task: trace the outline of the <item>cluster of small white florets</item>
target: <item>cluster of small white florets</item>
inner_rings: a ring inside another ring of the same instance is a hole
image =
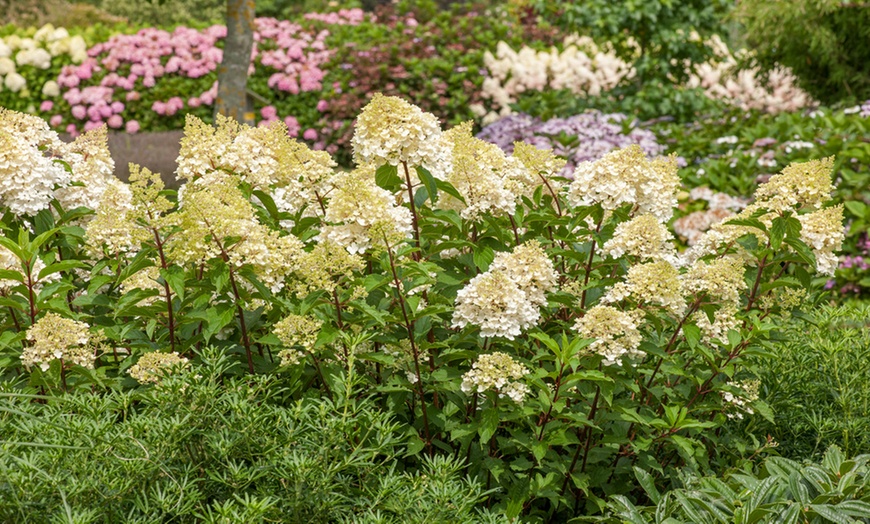
[[[26,337],[28,343],[20,357],[23,365],[28,368],[37,365],[44,371],[48,370],[52,360],[62,359],[65,364],[73,364],[92,369],[95,358],[96,345],[99,341],[99,337],[91,335],[87,324],[69,319],[52,312],[48,312],[27,330]]]
[[[735,212],[744,209],[748,203],[746,199],[734,197],[725,193],[716,192],[705,186],[700,186],[692,189],[689,194],[689,199],[697,201],[706,201],[708,206],[706,210],[692,212],[674,221],[673,225],[674,233],[685,239],[688,246],[694,246],[707,230],[726,219],[735,216]]]
[[[329,224],[322,229],[318,239],[343,246],[352,254],[363,253],[375,246],[390,247],[410,236],[412,231],[412,215],[408,208],[397,205],[393,194],[376,185],[375,180],[375,170],[373,165],[367,165],[348,173],[337,175],[334,181],[335,186],[330,196],[324,219]]]
[[[596,339],[589,346],[590,350],[604,357],[603,364],[611,365],[622,359],[639,355],[638,347],[643,339],[638,327],[640,322],[643,318],[643,312],[639,310],[621,311],[611,306],[600,305],[590,308],[584,315],[576,321],[574,328],[582,337]]]
[[[602,246],[602,252],[614,258],[619,258],[626,255],[642,260],[651,260],[662,259],[675,262],[676,257],[672,234],[667,229],[657,218],[649,214],[643,214],[618,225],[612,238]]]
[[[501,399],[507,397],[518,403],[522,403],[529,390],[528,386],[519,381],[530,372],[524,365],[515,361],[507,354],[500,352],[480,355],[467,373],[463,375],[461,390],[467,394],[476,393],[483,393],[489,390],[495,391]]]
[[[70,182],[77,185],[57,189],[55,196],[64,209],[69,210],[79,207],[86,207],[90,209],[95,209],[99,207],[102,196],[109,184],[119,181],[114,175],[115,165],[108,148],[107,126],[101,126],[77,137],[72,143],[63,145],[59,152],[63,159],[70,165],[72,173]]]
[[[401,99],[376,93],[358,116],[351,142],[355,162],[360,165],[372,164],[378,167],[385,164],[396,165],[404,163],[410,166],[421,166],[436,172],[447,158],[440,139],[441,129],[439,121],[433,114],[424,112],[420,108]]]
[[[121,291],[126,294],[136,289],[147,291],[161,291],[165,290],[158,280],[160,273],[158,266],[149,266],[138,271],[126,278],[121,284]],[[162,298],[158,295],[149,296],[141,300],[138,304],[145,305],[149,305],[154,303]]]
[[[495,110],[485,116],[484,122],[488,123],[512,112],[511,105],[516,102],[516,95],[526,91],[541,91],[547,89],[567,89],[573,93],[595,96],[614,87],[626,78],[632,78],[634,71],[630,64],[618,58],[612,49],[600,49],[591,38],[573,36],[565,39],[561,52],[554,47],[547,51],[537,51],[528,47],[515,51],[505,42],[498,42],[495,54],[487,51],[484,56],[484,63],[489,73],[482,86],[482,96],[490,101]],[[487,112],[483,107],[475,107],[480,117]]]
[[[128,371],[129,375],[141,384],[145,384],[149,383],[156,384],[167,375],[189,367],[189,359],[181,356],[176,352],[167,353],[156,351],[145,353]]]
[[[5,247],[0,246],[0,269],[8,270],[16,272],[22,276],[24,284],[32,286],[33,290],[38,293],[44,286],[50,283],[58,281],[61,277],[60,272],[53,273],[40,277],[41,271],[47,267],[45,262],[38,256],[33,257],[30,261],[23,261],[17,257],[14,253]],[[23,283],[13,279],[2,279],[0,282],[0,291],[8,289]]]
[[[488,271],[477,275],[463,288],[458,291],[453,317],[453,326],[461,328],[469,324],[480,327],[482,337],[500,336],[512,340],[526,329],[536,324],[540,317],[540,307],[546,304],[546,292],[552,291],[556,285],[557,276],[551,260],[537,242],[531,242],[517,247],[511,254],[499,254]]]
[[[736,387],[743,391],[739,394],[735,394],[729,391],[725,391],[722,393],[724,401],[734,406],[738,410],[727,414],[728,418],[742,420],[744,416],[744,412],[750,414],[754,413],[750,403],[757,401],[759,397],[760,380],[746,380],[736,384]]]
[[[624,282],[620,282],[612,286],[602,298],[603,303],[613,303],[630,298],[640,303],[650,303],[659,305],[676,315],[682,314],[686,307],[679,272],[672,264],[664,260],[635,265],[629,268]]]
[[[16,216],[33,216],[43,209],[47,209],[54,198],[54,188],[69,185],[70,175],[62,165],[46,155],[46,152],[57,151],[62,147],[57,134],[50,130],[46,122],[37,117],[11,111],[0,108],[0,204]]]
[[[567,199],[574,206],[588,206],[600,203],[606,211],[613,211],[626,204],[634,204],[638,213],[654,215],[660,222],[667,222],[670,218],[677,201],[677,192],[681,184],[675,157],[664,157],[648,160],[639,145],[632,145],[625,148],[612,151],[600,159],[593,162],[583,162],[577,165],[574,174],[574,181],[569,185]]]

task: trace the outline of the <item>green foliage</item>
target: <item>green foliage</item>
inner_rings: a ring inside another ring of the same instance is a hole
[[[225,24],[226,10],[226,0],[154,0],[150,1],[142,0],[79,0],[112,15],[124,18],[130,23],[163,27],[182,24],[194,27],[211,25],[216,23]]]
[[[773,2],[765,0],[748,0],[740,2],[734,15],[745,27],[745,38],[756,54],[756,60],[765,67],[772,68],[778,63],[789,67],[798,78],[801,86],[819,100],[830,103],[846,99],[862,101],[870,97],[870,74],[866,65],[870,60],[870,50],[865,44],[870,36],[870,10],[866,3],[835,0],[784,0]]]
[[[870,304],[854,302],[840,307],[824,306],[814,309],[806,319],[795,319],[784,334],[784,340],[772,348],[773,358],[763,366],[760,376],[762,383],[760,394],[770,405],[775,414],[775,425],[758,419],[757,432],[769,435],[779,443],[779,453],[794,459],[814,457],[831,445],[838,445],[847,456],[870,449],[870,385],[867,381],[867,363],[870,358],[870,331],[868,323]]]
[[[860,455],[848,460],[837,446],[831,446],[819,464],[802,463],[779,457],[769,457],[758,471],[735,472],[722,477],[684,478],[685,487],[661,494],[654,488],[646,490],[648,500],[653,503],[652,507],[640,507],[626,497],[616,496],[608,505],[614,516],[604,519],[594,519],[598,522],[644,524],[687,523],[700,524],[765,523],[810,524],[867,522],[870,516],[870,455]],[[637,473],[639,481],[648,474],[638,468]]]
[[[139,522],[361,522],[373,523],[496,522],[496,516],[474,508],[484,494],[480,484],[460,477],[461,462],[447,457],[425,458],[416,473],[401,472],[395,460],[403,451],[400,426],[366,396],[338,396],[332,400],[309,397],[295,400],[289,397],[285,381],[276,376],[243,377],[227,357],[212,349],[204,349],[200,363],[190,371],[164,380],[159,387],[126,391],[110,390],[98,395],[87,392],[37,396],[35,390],[6,388],[0,395],[0,519],[7,522]]]

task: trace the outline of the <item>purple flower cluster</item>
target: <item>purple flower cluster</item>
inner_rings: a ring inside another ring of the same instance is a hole
[[[596,111],[589,111],[584,113],[565,118],[554,118],[546,121],[521,113],[505,117],[484,128],[477,136],[481,139],[494,143],[508,153],[513,153],[513,142],[522,141],[542,149],[552,149],[555,154],[569,160],[562,174],[566,177],[573,172],[576,165],[585,161],[592,161],[600,158],[612,150],[622,148],[632,144],[638,144],[648,156],[661,155],[666,147],[658,143],[655,134],[651,131],[631,126],[628,132],[624,132],[622,123],[627,117],[620,113],[607,114]]]

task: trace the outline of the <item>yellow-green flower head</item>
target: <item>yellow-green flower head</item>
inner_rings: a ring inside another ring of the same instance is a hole
[[[636,356],[641,353],[637,350],[642,340],[638,325],[644,314],[638,310],[623,312],[611,306],[599,305],[589,309],[584,316],[576,321],[574,328],[582,337],[596,340],[590,344],[589,349],[594,352],[604,357],[603,364],[611,365],[624,358]]]
[[[440,140],[441,130],[438,118],[399,98],[376,93],[357,118],[351,143],[355,162],[360,165],[373,164],[377,167],[385,164],[396,165],[403,162],[412,167],[417,166],[432,167],[443,154]]]
[[[319,241],[330,241],[342,246],[353,254],[366,252],[374,246],[392,246],[410,236],[412,229],[412,217],[409,209],[396,204],[393,194],[376,185],[374,179],[374,165],[359,167],[354,171],[336,176],[334,188],[331,193],[324,220],[331,225],[324,227],[319,236]]]
[[[311,251],[300,255],[296,272],[299,279],[296,292],[304,295],[314,291],[323,290],[330,294],[337,289],[340,282],[353,279],[355,272],[362,271],[365,267],[365,263],[362,257],[356,254],[349,253],[344,247],[334,242],[326,240],[317,243]]]
[[[779,174],[772,176],[768,182],[759,186],[755,193],[755,206],[765,208],[774,211],[782,211],[798,207],[818,208],[830,199],[834,188],[831,177],[833,171],[834,157],[824,159],[792,164],[787,167]]]
[[[662,222],[667,222],[672,215],[673,209],[677,202],[677,194],[680,184],[675,156],[648,160],[640,146],[635,144],[609,153],[600,159],[593,162],[584,162],[575,167],[574,180],[569,187],[567,199],[574,206],[588,206],[600,203],[605,210],[612,211],[626,204],[635,204],[639,213],[651,214]]]
[[[95,342],[99,342],[99,337],[93,336],[89,333],[89,326],[85,323],[62,317],[54,312],[48,312],[28,329],[26,335],[28,343],[21,356],[21,363],[28,368],[38,364],[43,371],[49,369],[52,360],[61,359],[66,363],[73,364],[92,369],[95,358]]]
[[[188,114],[186,120],[180,151],[177,161],[176,177],[181,181],[190,181],[222,167],[224,163],[223,158],[235,138],[241,132],[241,125],[234,120],[220,114],[216,115],[216,123],[214,127],[204,122],[195,116]]]
[[[700,329],[705,338],[704,339],[708,346],[712,340],[727,341],[727,332],[730,330],[738,330],[740,326],[740,321],[737,316],[739,309],[738,303],[724,303],[713,315],[712,321],[704,310],[696,312],[692,315],[692,319]]]
[[[522,403],[529,390],[528,386],[520,382],[525,375],[529,374],[529,370],[522,364],[517,362],[507,354],[502,352],[480,355],[471,368],[463,377],[461,388],[466,394],[481,393],[491,390],[495,391],[500,398],[507,397],[518,403]]]
[[[189,359],[181,356],[176,352],[166,353],[157,351],[146,353],[140,357],[139,361],[128,370],[129,375],[141,384],[151,383],[155,384],[159,383],[161,379],[168,375],[189,367]]]
[[[283,365],[294,365],[299,363],[302,355],[293,347],[300,346],[308,353],[312,352],[323,323],[313,317],[291,314],[274,325],[273,331],[286,348],[278,353]]]
[[[136,272],[124,280],[121,284],[121,291],[125,294],[137,289],[145,291],[153,290],[161,292],[165,290],[158,280],[160,277],[160,272],[158,266],[148,266]],[[138,303],[142,305],[149,305],[154,303],[163,298],[159,295],[153,295],[145,298]]]
[[[483,214],[501,215],[514,213],[516,206],[516,196],[508,187],[506,173],[512,169],[516,169],[516,164],[509,161],[502,150],[498,146],[476,138],[472,134],[472,122],[465,122],[443,133],[443,144],[452,151],[452,165],[446,176],[446,180],[454,186],[465,201],[464,204],[457,199],[446,194],[437,201],[440,208],[457,210],[463,218],[471,221],[478,220]]]
[[[139,251],[141,243],[152,239],[152,233],[135,221],[135,214],[132,200],[133,196],[129,186],[118,180],[114,179],[107,183],[94,217],[86,226],[86,248],[94,257],[99,258],[106,255],[111,257],[123,254],[134,254]]]

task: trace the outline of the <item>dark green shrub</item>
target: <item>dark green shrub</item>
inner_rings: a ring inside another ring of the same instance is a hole
[[[870,99],[870,70],[866,67],[870,59],[870,48],[866,44],[870,36],[870,8],[866,3],[835,0],[781,0],[773,2],[766,0],[742,0],[735,13],[738,20],[744,24],[747,41],[756,53],[757,61],[770,69],[777,63],[790,67],[800,81],[801,86],[821,101],[830,103],[843,99]]]
[[[821,307],[815,310],[810,318],[793,321],[786,333],[787,341],[772,346],[774,357],[763,367],[760,376],[762,383],[760,394],[771,406],[775,414],[775,424],[759,420],[758,433],[767,433],[780,443],[780,454],[796,459],[816,456],[835,443],[848,455],[870,451],[870,384],[867,380],[867,364],[870,359],[870,303],[852,303],[840,307]]]

